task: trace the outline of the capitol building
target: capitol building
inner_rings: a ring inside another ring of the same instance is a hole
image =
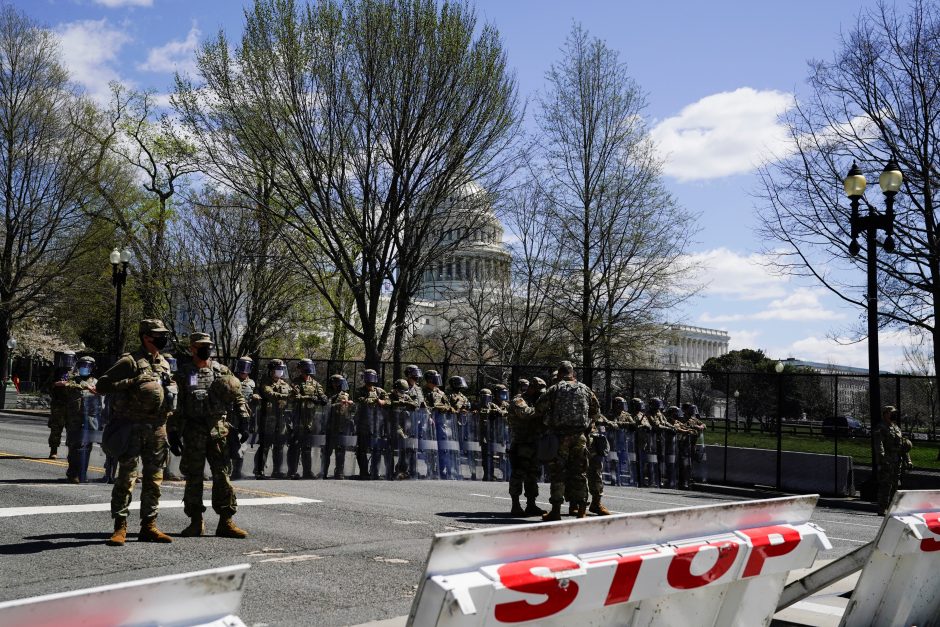
[[[442,215],[455,215],[445,237],[463,241],[459,247],[424,271],[414,304],[417,313],[413,328],[416,335],[426,336],[445,331],[441,313],[459,308],[472,289],[497,290],[510,279],[511,254],[504,242],[504,228],[493,210],[486,191],[475,183],[467,183],[451,204],[442,211]],[[726,331],[672,323],[669,327],[668,340],[660,349],[657,367],[684,370],[699,370],[708,358],[724,355],[729,351],[729,336]],[[460,203],[469,203],[469,209]]]

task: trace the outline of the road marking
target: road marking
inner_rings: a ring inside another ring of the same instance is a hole
[[[110,502],[86,504],[0,508],[0,518],[31,515],[70,513],[91,512],[110,512],[111,508]],[[320,500],[291,496],[284,497],[273,497],[238,499],[238,506],[286,505],[315,503],[322,503]],[[183,508],[184,505],[182,501],[175,500],[170,502],[164,501],[160,503],[160,509]],[[128,509],[139,510],[140,502],[132,502]],[[203,500],[204,505],[212,507],[212,500]]]
[[[315,554],[306,554],[302,555],[295,555],[280,557],[276,557],[259,560],[259,563],[266,563],[270,562],[281,563],[285,563],[309,561],[323,559],[323,557]]]
[[[841,538],[837,537],[829,536],[827,537],[831,540],[845,541],[847,542],[859,544],[867,544],[871,541],[862,541],[854,539]]]
[[[475,496],[488,498],[492,498],[492,495],[470,493],[470,496]]]
[[[67,468],[68,464],[67,460],[53,460],[45,458],[31,457],[19,454],[3,452],[0,452],[0,458],[19,458],[14,461],[20,461],[44,464]],[[103,473],[105,468],[94,466],[89,466],[89,470]]]

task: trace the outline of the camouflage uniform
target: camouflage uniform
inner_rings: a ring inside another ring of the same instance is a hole
[[[127,425],[129,429],[127,449],[117,457],[118,468],[111,497],[111,514],[117,523],[126,521],[135,480],[138,460],[142,461],[142,479],[140,515],[144,526],[152,527],[157,516],[167,450],[166,422],[171,409],[166,403],[168,396],[165,390],[171,383],[169,364],[161,354],[140,350],[125,354],[97,381],[97,392],[110,395],[111,414],[110,421]],[[159,320],[145,320],[140,322],[140,335],[167,331]]]
[[[536,413],[543,418],[548,429],[558,437],[558,451],[554,459],[547,465],[551,483],[551,494],[550,501],[554,509],[548,520],[557,519],[561,504],[566,500],[583,509],[578,516],[583,516],[587,508],[588,487],[587,482],[587,441],[585,434],[587,426],[600,415],[598,400],[592,391],[583,384],[572,380],[562,380],[548,388],[535,404]],[[588,396],[587,416],[555,416],[556,399],[562,386],[573,385],[583,388],[582,393]]]
[[[423,391],[424,402],[429,411],[428,420],[419,436],[421,439],[438,441],[438,429],[443,429],[445,425],[438,426],[439,419],[443,418],[443,414],[451,411],[445,392],[439,387],[432,387],[428,384]],[[429,451],[427,460],[429,476],[440,476],[440,466],[441,458],[440,451]]]
[[[67,420],[67,406],[69,399],[67,391],[62,387],[53,385],[50,391],[50,415],[47,424],[50,430],[48,441],[50,452],[49,458],[54,460],[57,456],[57,451],[62,439],[62,433],[65,427]]]
[[[662,487],[664,477],[661,471],[665,468],[666,460],[666,438],[670,435],[675,433],[676,429],[667,420],[662,411],[658,409],[646,415],[652,428],[650,447],[650,452],[657,455],[660,471],[659,484],[652,487]]]
[[[327,479],[331,457],[335,456],[335,462],[334,479],[344,479],[345,450],[339,438],[346,435],[351,430],[349,426],[352,406],[350,396],[347,391],[336,391],[328,397],[328,403],[330,410],[325,429],[325,445],[321,454],[321,476]]]
[[[528,397],[522,394],[516,395],[511,401],[507,417],[509,424],[511,438],[510,453],[511,472],[509,479],[509,493],[514,501],[514,507],[518,502],[519,497],[524,492],[527,502],[527,510],[536,507],[535,501],[539,493],[538,482],[541,469],[537,454],[538,440],[544,430],[541,419],[535,415],[535,409],[531,404],[537,396],[537,392]]]
[[[481,460],[483,468],[483,481],[495,481],[493,473],[494,462],[493,451],[495,428],[500,423],[497,419],[507,416],[507,410],[494,402],[490,402],[485,407],[481,407],[478,411],[478,430],[477,435],[481,450]],[[474,463],[471,479],[476,480]]]
[[[623,413],[630,417],[625,411],[609,418],[601,415],[594,420],[590,444],[587,476],[589,493],[593,502],[599,502],[604,490],[603,471],[603,464],[609,453],[608,431],[612,433],[620,427],[620,418]],[[632,423],[632,417],[628,420]]]
[[[273,465],[272,478],[284,478],[283,467],[284,448],[287,441],[289,426],[285,412],[291,392],[290,384],[282,378],[274,379],[269,373],[261,391],[261,397],[260,408],[257,415],[258,425],[257,429],[260,435],[260,442],[254,458],[254,474],[256,478],[263,479],[269,451],[273,450]]]
[[[889,425],[884,417],[877,428],[878,446],[878,507],[881,514],[886,512],[894,495],[898,488],[905,447],[905,439],[899,426],[892,421]]]
[[[368,455],[372,447],[372,437],[379,437],[374,432],[373,425],[371,421],[373,409],[377,410],[388,402],[388,395],[386,391],[376,385],[363,385],[356,392],[355,399],[357,406],[356,431],[357,440],[356,449],[356,457],[360,479],[371,479]]]
[[[183,500],[185,514],[192,519],[201,520],[205,508],[203,504],[204,468],[207,462],[212,476],[212,508],[222,519],[231,518],[237,510],[237,500],[229,478],[231,468],[227,439],[231,427],[227,419],[231,406],[235,405],[234,423],[243,425],[250,416],[246,402],[239,392],[234,403],[220,395],[217,386],[221,377],[234,377],[226,366],[211,360],[206,366],[201,368],[192,363],[184,364],[175,375],[180,395],[178,409],[169,422],[170,439],[181,436],[183,447],[179,468],[185,479]]]
[[[396,385],[389,394],[390,406],[390,425],[393,424],[395,428],[389,432],[394,434],[398,441],[399,456],[394,471],[396,479],[407,479],[416,477],[416,451],[412,449],[405,449],[404,441],[410,436],[406,431],[406,425],[411,429],[411,417],[423,401],[420,389],[413,385],[401,391]],[[417,395],[412,394],[417,391]]]
[[[292,380],[291,397],[295,405],[294,410],[293,427],[288,448],[287,456],[288,476],[294,479],[301,478],[297,473],[299,461],[303,469],[303,478],[310,479],[314,478],[312,470],[312,437],[315,433],[314,415],[315,405],[321,406],[326,405],[328,398],[323,388],[312,376],[301,374]]]
[[[68,448],[68,467],[66,473],[67,479],[71,482],[75,483],[86,480],[87,470],[92,446],[90,442],[85,442],[84,431],[98,431],[97,414],[91,415],[86,415],[86,397],[91,397],[89,401],[95,402],[94,393],[90,390],[95,390],[97,379],[91,375],[83,377],[75,373],[59,389],[63,390],[66,398],[65,408],[66,420],[66,444]]]
[[[243,418],[234,405],[230,409],[229,420],[234,428],[230,431],[227,439],[230,462],[232,467],[231,480],[239,480],[243,478],[242,470],[244,461],[244,457],[241,434],[245,432],[253,432],[255,428],[254,421],[255,414],[260,397],[255,391],[256,386],[254,381],[249,377],[240,380],[241,394],[248,410],[248,418]]]

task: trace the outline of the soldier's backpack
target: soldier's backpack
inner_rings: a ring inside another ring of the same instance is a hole
[[[591,391],[587,386],[575,381],[560,381],[556,386],[552,413],[550,417],[549,426],[553,428],[558,428],[575,431],[587,429],[590,425],[590,417],[589,412]]]

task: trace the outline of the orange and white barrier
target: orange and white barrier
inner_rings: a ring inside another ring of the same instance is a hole
[[[819,550],[831,548],[823,530],[808,522],[816,501],[816,495],[728,504],[438,535],[434,541],[408,622],[414,625],[496,625],[537,623],[541,625],[602,624],[670,624],[693,625],[764,624],[773,615],[789,570],[811,566]]]

